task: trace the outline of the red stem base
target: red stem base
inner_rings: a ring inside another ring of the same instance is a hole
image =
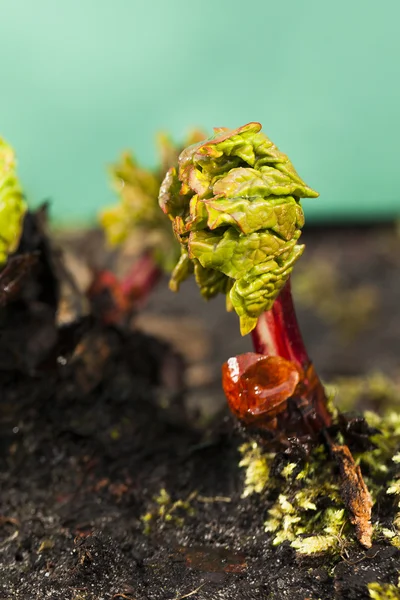
[[[88,290],[87,295],[91,303],[92,311],[105,325],[117,325],[126,322],[134,310],[142,307],[162,275],[162,271],[150,255],[145,254],[136,261],[128,273],[121,281],[110,271],[104,270],[95,274],[93,281]]]
[[[269,356],[279,356],[292,362],[305,371],[311,362],[308,356],[302,337],[296,315],[291,292],[290,278],[281,291],[272,308],[264,313],[259,317],[257,325],[252,334],[254,348],[255,352]]]
[[[289,278],[271,309],[260,316],[256,327],[252,333],[253,343],[255,351],[268,357],[274,356],[283,358],[295,365],[301,374],[301,379],[293,395],[296,400],[296,405],[306,422],[310,422],[310,428],[315,431],[331,425],[332,418],[328,410],[325,392],[324,388],[314,368],[306,350],[297,319],[291,292],[291,287]]]

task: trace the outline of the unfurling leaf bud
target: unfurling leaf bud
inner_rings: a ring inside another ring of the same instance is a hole
[[[190,146],[179,155],[179,168],[170,168],[161,186],[159,201],[161,208],[172,219],[174,232],[181,245],[181,258],[173,272],[170,285],[174,291],[184,279],[193,271],[202,295],[209,299],[220,292],[228,294],[227,303],[239,316],[242,336],[248,333],[256,326],[258,316],[270,308],[289,277],[295,263],[305,248],[297,244],[305,219],[298,199],[319,196],[301,180],[289,159],[263,134],[259,123],[250,123],[235,130],[217,128],[212,138]]]

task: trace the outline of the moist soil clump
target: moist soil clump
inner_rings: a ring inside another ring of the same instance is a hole
[[[244,471],[238,467],[241,457],[238,449],[246,439],[224,407],[205,424],[185,401],[184,361],[171,346],[133,328],[125,331],[103,325],[87,315],[61,329],[52,325],[58,300],[56,280],[50,277],[58,269],[47,259],[38,274],[25,283],[24,293],[7,306],[7,316],[14,315],[12,352],[18,360],[10,364],[7,333],[11,320],[2,320],[0,380],[1,392],[0,415],[0,598],[23,600],[50,599],[59,600],[175,600],[186,597],[199,600],[228,599],[369,599],[368,582],[397,584],[400,567],[400,551],[382,538],[367,551],[355,545],[340,556],[320,555],[311,557],[297,554],[287,541],[274,547],[271,534],[263,529],[268,507],[258,493],[243,499]],[[22,315],[29,308],[29,326],[19,330],[15,311]],[[380,519],[393,506],[389,502],[378,508]],[[34,326],[35,314],[44,315],[39,329]],[[28,342],[30,338],[40,342],[40,354]]]
[[[310,558],[297,556],[287,543],[274,547],[263,527],[267,508],[257,494],[242,500],[243,481],[237,449],[242,440],[235,431],[230,416],[220,416],[206,433],[196,430],[185,420],[176,421],[175,409],[158,406],[155,383],[121,362],[121,357],[113,363],[112,374],[91,393],[83,395],[76,385],[57,376],[43,378],[9,377],[3,388],[1,420],[2,459],[1,466],[1,537],[0,598],[30,600],[34,598],[75,599],[126,598],[133,599],[175,599],[197,590],[193,596],[200,599],[219,598],[257,599],[270,598],[368,598],[367,583],[376,581],[396,583],[400,564],[400,551],[385,543],[375,544],[367,553],[360,548],[332,562],[329,556]],[[136,351],[143,354],[154,341],[141,336]]]

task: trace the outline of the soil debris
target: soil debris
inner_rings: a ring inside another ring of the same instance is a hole
[[[184,363],[168,344],[133,328],[125,329],[104,325],[88,313],[60,327],[57,318],[63,274],[57,267],[57,253],[41,235],[35,217],[30,217],[20,250],[21,254],[39,251],[37,265],[22,279],[18,291],[1,310],[0,323],[0,598],[6,600],[97,600],[109,598],[132,600],[173,600],[190,596],[199,600],[284,600],[288,599],[362,600],[397,588],[400,565],[400,550],[379,530],[368,552],[353,544],[343,546],[332,556],[325,553],[305,554],[291,546],[289,538],[275,546],[274,540],[282,528],[265,532],[265,521],[272,518],[269,510],[280,507],[290,517],[285,499],[267,498],[261,487],[244,497],[247,468],[239,468],[241,446],[250,442],[239,433],[225,409],[203,428],[182,400]],[[195,300],[198,291],[187,286],[182,302],[183,315],[194,303],[196,313],[210,315],[207,324],[211,356],[200,358],[219,367],[229,355],[239,353],[234,326],[217,303],[215,311]],[[308,329],[315,355],[334,372],[344,374],[342,361],[325,340],[322,352],[321,328]],[[164,490],[169,507],[180,506],[190,498],[190,510],[176,508],[175,519],[153,518],[150,532],[144,533],[142,516],[161,507],[154,500]],[[397,509],[398,497],[383,490],[375,507],[375,519],[388,528]],[[258,473],[281,477],[281,485],[301,473],[288,457],[268,471],[258,454]],[[166,289],[150,302],[150,313],[162,302],[165,317],[173,303]],[[218,376],[209,396],[203,391],[204,400],[221,406],[224,401]],[[392,321],[388,332],[378,331],[377,341],[394,339],[395,328]],[[388,270],[375,268],[376,282],[384,287]],[[318,243],[328,248],[339,243],[324,233]],[[363,351],[374,355],[377,347],[363,343]],[[309,521],[315,512],[307,504],[303,512]],[[381,453],[387,443],[387,438],[375,440]],[[300,494],[295,501],[304,505],[307,498]],[[381,460],[375,448],[370,460]],[[378,361],[389,349],[384,343]],[[318,466],[317,476],[323,476],[324,467]],[[290,531],[297,525],[287,519]],[[365,255],[365,244],[355,243],[360,248]],[[307,537],[297,536],[305,545]],[[320,505],[325,512],[333,507]],[[370,422],[379,430],[381,424]]]
[[[372,500],[371,496],[362,475],[360,466],[355,464],[354,459],[347,445],[332,444],[329,445],[333,456],[339,467],[341,482],[341,495],[350,514],[350,520],[356,529],[356,537],[365,548],[370,548],[372,544],[372,535],[373,531],[371,522]]]

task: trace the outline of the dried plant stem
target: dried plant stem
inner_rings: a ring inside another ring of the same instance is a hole
[[[372,533],[373,531],[371,522],[372,500],[368,489],[363,479],[360,467],[355,462],[350,450],[347,445],[338,444],[332,441],[329,435],[325,431],[325,437],[331,453],[339,468],[341,480],[341,496],[350,515],[350,521],[355,527],[357,539],[365,548],[370,548],[372,544]]]

